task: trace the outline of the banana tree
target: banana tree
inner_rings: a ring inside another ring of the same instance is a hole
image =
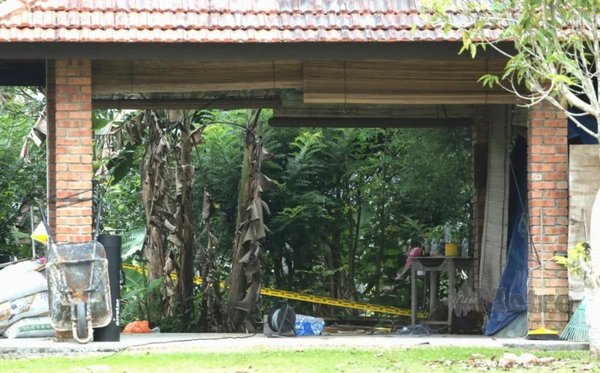
[[[261,266],[263,253],[261,243],[266,236],[267,228],[264,222],[264,215],[269,213],[268,205],[261,198],[262,191],[272,184],[271,180],[262,174],[261,168],[264,161],[271,158],[257,134],[260,110],[256,110],[251,113],[245,129],[244,154],[238,202],[238,208],[231,277],[230,281],[229,298],[227,307],[229,316],[228,329],[232,331],[239,331],[243,329],[253,329],[248,319],[250,312],[254,310],[257,302],[261,284]]]
[[[146,237],[142,252],[144,258],[148,266],[148,282],[165,277],[164,297],[162,315],[172,315],[172,300],[175,295],[182,309],[185,325],[189,325],[193,314],[193,288],[195,243],[195,228],[193,216],[193,192],[192,188],[195,172],[191,156],[193,147],[201,142],[204,126],[202,112],[161,111],[127,112],[120,112],[101,129],[97,133],[99,148],[97,152],[100,161],[99,173],[111,174],[111,182],[115,183],[129,172],[134,164],[132,148],[143,145],[144,153],[141,162],[141,192],[146,224]],[[168,275],[174,271],[178,274],[177,283],[173,284]]]

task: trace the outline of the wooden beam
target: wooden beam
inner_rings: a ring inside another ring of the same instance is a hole
[[[301,94],[297,99],[284,96],[282,106],[274,109],[273,115],[277,117],[307,117],[316,118],[320,117],[331,118],[359,118],[363,117],[370,118],[463,118],[470,117],[473,112],[473,105],[382,105],[362,104],[356,105],[350,104],[346,105],[342,104],[303,104]]]
[[[271,127],[312,127],[335,128],[457,128],[470,126],[472,123],[472,118],[449,118],[445,119],[437,118],[317,118],[295,117],[272,117],[268,122]]]
[[[99,60],[93,62],[93,94],[109,93],[154,92],[195,92],[208,91],[289,89],[294,88],[299,90],[302,86],[302,63],[298,61],[222,61],[216,62],[193,60]]]
[[[92,99],[92,105],[94,109],[130,109],[135,110],[158,109],[181,110],[210,109],[222,109],[226,110],[237,109],[246,109],[275,108],[281,106],[281,100],[275,97],[261,99],[253,98],[252,99],[236,98],[212,99],[118,99],[114,100],[108,99]]]
[[[194,59],[208,61],[245,60],[249,61],[266,60],[322,60],[341,59],[352,60],[375,59],[413,59],[417,58],[430,59],[463,59],[471,57],[457,54],[462,45],[461,41],[381,42],[343,42],[252,43],[172,43],[150,42],[143,43],[115,42],[84,42],[20,42],[0,43],[1,57],[15,59],[71,59],[75,58],[115,60],[134,59],[159,60],[169,56],[176,56],[181,59]],[[491,47],[485,51],[478,52],[476,58],[500,57]],[[510,53],[515,52],[512,42],[499,43],[500,48]]]
[[[486,88],[477,80],[486,73],[500,73],[507,62],[499,59],[481,60],[429,60],[384,61],[380,60],[354,61],[306,61],[303,66],[304,74],[304,103],[371,104],[467,104],[516,103],[515,96],[499,88]]]
[[[46,70],[45,61],[41,60],[0,60],[0,86],[46,86]]]
[[[517,103],[516,97],[503,93],[496,94],[476,93],[467,93],[459,91],[451,92],[427,92],[429,93],[408,91],[397,94],[386,94],[380,91],[378,93],[361,95],[348,93],[346,100],[327,94],[312,94],[308,96],[306,103],[341,103],[345,101],[349,104],[375,104],[398,105],[448,104],[449,105],[480,104],[513,104]]]

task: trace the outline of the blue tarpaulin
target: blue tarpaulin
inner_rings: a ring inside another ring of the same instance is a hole
[[[507,263],[488,318],[485,329],[485,335],[491,335],[495,334],[527,310],[528,247],[527,184],[527,146],[525,138],[519,137],[516,142],[511,154],[508,236],[510,239],[508,249]]]
[[[579,127],[573,122],[569,119],[568,130],[569,144],[598,144],[597,139],[592,136]],[[598,127],[596,122],[594,118],[590,116],[579,117],[579,120],[582,124],[593,132],[597,132]]]

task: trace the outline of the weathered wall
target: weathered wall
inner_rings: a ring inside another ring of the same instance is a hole
[[[600,173],[600,159],[598,156],[598,145],[571,145],[569,148],[569,222],[568,245],[569,248],[575,247],[578,242],[590,240],[590,226],[592,209],[600,183],[598,176]],[[569,280],[569,296],[571,301],[581,301],[584,296],[584,285],[581,276],[570,275]]]

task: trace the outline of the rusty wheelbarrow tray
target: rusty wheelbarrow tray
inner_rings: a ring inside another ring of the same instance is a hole
[[[108,262],[103,245],[94,240],[86,243],[64,244],[51,244],[48,252],[46,269],[47,269],[49,303],[52,327],[60,331],[72,331],[74,339],[80,343],[88,343],[93,337],[93,328],[103,327],[109,324],[112,318],[111,300],[108,273]]]

